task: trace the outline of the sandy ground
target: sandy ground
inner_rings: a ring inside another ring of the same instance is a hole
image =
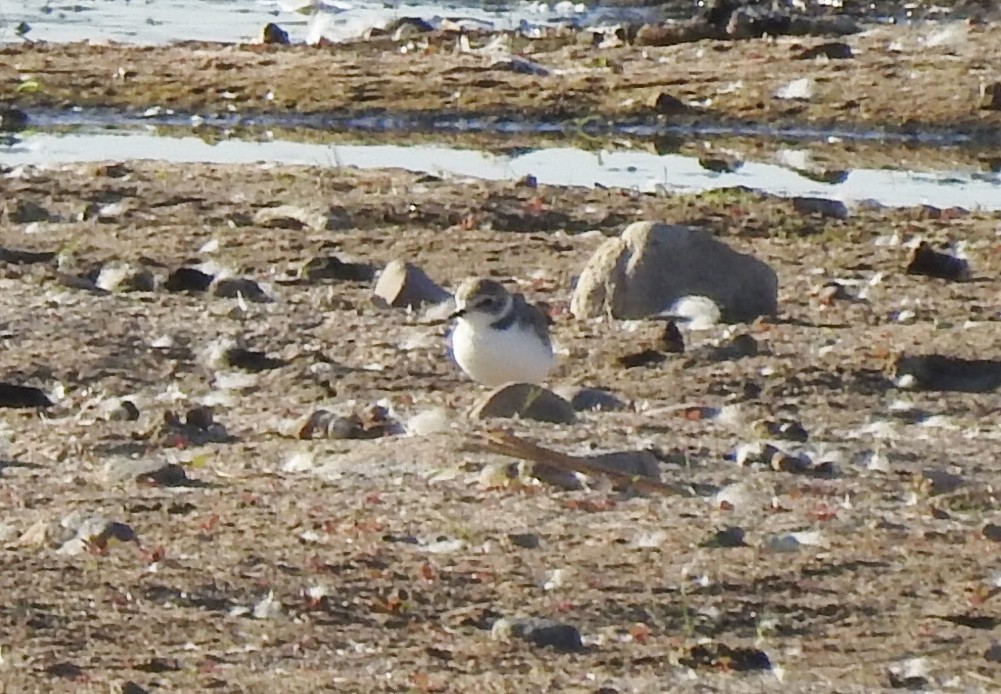
[[[0,306],[3,378],[61,396],[48,411],[2,410],[7,445],[0,463],[0,534],[5,556],[0,607],[0,691],[454,692],[870,691],[897,686],[987,692],[1001,689],[997,638],[998,395],[898,389],[885,368],[897,352],[994,358],[999,337],[999,215],[959,210],[859,208],[846,220],[800,215],[788,201],[739,190],[675,196],[440,179],[406,173],[304,168],[126,164],[15,171],[2,178]],[[857,57],[846,61],[799,61],[790,57],[813,39],[593,50],[571,37],[532,49],[531,59],[566,72],[541,78],[491,68],[483,56],[454,54],[455,38],[437,37],[415,51],[380,42],[328,49],[195,45],[149,48],[34,45],[0,49],[0,97],[26,109],[70,104],[142,110],[156,104],[196,112],[365,114],[375,109],[575,121],[587,118],[816,125],[901,131],[943,128],[990,137],[1001,115],[981,108],[980,84],[998,80],[997,25],[953,25],[935,42],[918,29],[883,27],[846,39]],[[552,306],[561,357],[554,388],[605,387],[629,405],[624,411],[580,413],[574,425],[507,422],[518,434],[564,452],[657,449],[665,482],[692,488],[690,496],[631,496],[598,483],[586,492],[497,483],[502,458],[470,449],[470,440],[487,426],[465,415],[483,393],[448,360],[444,326],[372,304],[372,282],[301,277],[303,263],[330,255],[379,268],[394,257],[412,260],[449,288],[471,273],[496,277]],[[781,281],[779,317],[736,329],[758,341],[758,356],[716,360],[706,351],[728,339],[727,328],[685,334],[690,351],[653,365],[625,369],[619,359],[657,341],[662,325],[573,320],[565,311],[574,278],[601,240],[640,218],[698,225],[775,266]],[[402,427],[431,409],[447,431],[421,435],[399,431],[373,440],[299,439],[299,424],[317,409],[363,414],[380,401]],[[795,419],[809,433],[804,452],[834,464],[833,474],[812,476],[735,463],[734,448],[761,439],[761,421]],[[162,281],[176,268],[198,262],[260,282],[270,303],[166,290]],[[905,274],[910,240],[964,245],[973,267],[972,281],[953,283]],[[579,628],[584,648],[570,653],[493,635],[498,618],[547,617]],[[146,266],[160,283],[153,291],[98,291],[90,280],[123,263]],[[254,374],[212,358],[220,338],[239,339],[283,363]],[[326,225],[264,224],[256,213],[281,203],[315,209]],[[76,543],[73,529],[94,517],[116,522],[120,541]],[[809,75],[818,88],[809,102],[774,99],[776,87]],[[663,91],[705,109],[663,116],[648,105]],[[163,423],[208,404],[220,429]],[[955,157],[989,166],[997,155],[988,139]],[[850,298],[823,305],[816,293],[831,279],[843,283]],[[947,169],[953,150],[925,150]],[[136,405],[139,419],[123,417],[122,398]],[[877,162],[922,155],[900,148]],[[174,477],[143,475],[172,462]]]
[[[122,45],[40,44],[4,47],[0,52],[0,99],[31,105],[148,107],[154,104],[187,112],[322,114],[346,117],[392,112],[430,121],[442,115],[601,124],[607,120],[678,124],[737,123],[771,127],[807,124],[824,127],[875,128],[907,133],[946,128],[979,135],[996,145],[1001,111],[982,108],[984,90],[1001,78],[1001,59],[994,48],[1001,40],[999,25],[956,22],[937,25],[869,27],[865,32],[842,38],[854,56],[848,59],[797,59],[806,50],[832,39],[787,37],[747,41],[706,41],[663,47],[626,45],[601,49],[585,44],[581,34],[566,33],[533,42],[519,37],[503,37],[502,49],[522,55],[548,71],[546,75],[518,74],[491,52],[481,51],[495,36],[472,37],[470,53],[458,52],[458,37],[443,32],[394,41],[387,38],[330,47],[193,44],[140,48]],[[776,98],[777,90],[802,77],[812,82],[808,98]],[[663,93],[682,101],[685,109],[656,104]]]
[[[107,691],[130,682],[149,691],[663,691],[870,691],[901,683],[967,691],[996,691],[1001,673],[987,652],[997,631],[995,522],[1001,445],[996,394],[898,391],[883,372],[892,351],[992,357],[999,337],[997,215],[915,210],[861,210],[845,222],[797,216],[788,201],[735,192],[678,197],[439,180],[405,173],[289,168],[126,165],[26,172],[2,179],[7,216],[36,202],[53,220],[2,225],[4,379],[65,392],[47,412],[3,410],[7,445],[0,480],[0,535],[4,542],[2,676],[7,691]],[[603,386],[630,404],[626,411],[582,413],[572,426],[508,421],[518,434],[563,451],[658,449],[666,482],[691,486],[692,497],[633,497],[597,484],[587,491],[482,484],[482,471],[505,461],[469,448],[469,439],[487,425],[466,419],[465,410],[483,393],[447,359],[443,327],[371,304],[371,282],[289,281],[290,271],[319,254],[379,265],[407,257],[449,287],[471,272],[498,277],[553,306],[562,357],[553,387]],[[717,362],[698,351],[723,339],[724,328],[686,335],[690,350],[658,365],[624,369],[616,359],[657,341],[658,325],[576,321],[562,312],[575,274],[602,239],[641,217],[705,225],[730,243],[775,265],[781,280],[781,316],[747,329],[762,347],[759,356]],[[111,263],[143,260],[159,278],[184,263],[207,262],[259,281],[274,301],[266,304],[169,290],[96,292],[78,280]],[[446,413],[448,432],[361,440],[298,440],[297,425],[318,407],[349,414],[381,401],[402,424],[434,407]],[[798,420],[810,435],[804,450],[835,462],[834,475],[814,477],[733,462],[733,447],[760,439],[759,419]],[[893,236],[967,243],[975,280],[954,284],[903,274],[908,252]],[[573,654],[491,636],[495,619],[519,615],[552,618],[579,628],[585,648]],[[219,337],[237,337],[287,364],[255,375],[221,365],[204,354]],[[329,211],[331,229],[267,228],[253,221],[257,210],[280,203]],[[138,541],[74,544],[72,528],[92,516],[127,524]],[[163,426],[164,416],[209,403],[226,434]],[[823,307],[812,293],[835,277],[867,300]],[[188,480],[141,480],[136,473],[171,462],[183,467]],[[757,648],[774,669],[751,670],[746,653],[712,659],[707,651]],[[747,545],[713,547],[718,530],[741,528]],[[138,421],[116,419],[120,397],[137,405]],[[780,537],[806,531],[798,548]],[[10,250],[57,254],[12,258]],[[694,416],[725,406],[725,417]]]

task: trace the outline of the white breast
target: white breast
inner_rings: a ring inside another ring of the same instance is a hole
[[[462,370],[474,380],[490,387],[510,382],[539,383],[544,380],[554,365],[554,358],[550,346],[543,343],[534,332],[514,325],[505,330],[475,326],[460,318],[452,334],[452,344],[454,357]]]

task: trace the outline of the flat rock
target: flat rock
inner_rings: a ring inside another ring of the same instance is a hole
[[[257,211],[254,216],[254,222],[260,226],[297,229],[307,228],[316,231],[326,230],[330,221],[330,216],[327,211],[318,208],[306,207],[294,205],[279,205],[281,206],[263,208]]]
[[[632,478],[643,478],[657,482],[661,482],[660,461],[650,450],[626,450],[594,454],[581,457],[587,464],[611,475],[623,475]],[[586,485],[580,474],[561,468],[551,466],[541,462],[534,465],[532,474],[541,481],[568,491],[576,491],[584,489]],[[625,485],[613,485],[621,489]]]
[[[850,214],[848,209],[844,202],[838,200],[816,197],[795,197],[792,200],[794,210],[799,214],[804,216],[817,215],[821,217],[843,220],[848,218]]]
[[[649,450],[628,450],[596,454],[587,457],[594,464],[610,472],[660,481],[660,466],[658,458]]]
[[[19,200],[6,207],[6,212],[9,222],[16,224],[27,224],[35,222],[44,222],[52,220],[56,218],[42,205],[30,200]]]
[[[949,391],[978,393],[991,392],[1001,387],[1001,360],[989,359],[972,360],[940,354],[928,354],[926,355],[900,355],[895,361],[892,367],[894,380],[898,387],[938,391]]]
[[[369,282],[375,277],[375,270],[372,265],[365,263],[346,262],[332,255],[322,255],[311,258],[302,268],[301,274],[303,278],[312,282],[329,281]]]
[[[794,57],[801,60],[807,60],[821,58],[826,58],[830,60],[843,60],[850,59],[854,57],[851,47],[847,44],[843,42],[827,42],[801,50]]]
[[[551,647],[560,651],[570,652],[581,651],[583,647],[580,631],[575,626],[549,619],[535,618],[501,618],[495,621],[491,631],[493,638],[504,641],[517,638],[541,647]]]
[[[508,418],[519,417],[519,418],[561,424],[573,423],[576,414],[570,402],[542,386],[524,383],[511,383],[497,387],[480,400],[470,414],[475,419]]]
[[[426,303],[441,303],[451,298],[450,293],[438,285],[422,270],[415,265],[398,260],[393,260],[381,272],[374,291],[374,302],[384,308],[416,308]]]
[[[268,303],[272,300],[257,282],[248,278],[231,277],[227,278],[220,278],[214,281],[212,290],[214,295],[223,298],[235,298],[242,297],[247,300],[256,303]]]
[[[571,312],[578,318],[595,317],[609,313],[618,319],[640,319],[661,313],[684,296],[698,295],[707,297],[717,304],[726,322],[750,321],[758,316],[776,313],[778,284],[776,273],[765,263],[751,256],[735,251],[706,232],[685,226],[651,222],[638,222],[628,226],[620,237],[606,241],[596,250],[581,274],[571,301]]]
[[[700,19],[692,19],[675,22],[651,23],[642,25],[637,31],[634,41],[636,45],[645,46],[667,46],[698,41],[713,37],[717,33],[716,29]]]

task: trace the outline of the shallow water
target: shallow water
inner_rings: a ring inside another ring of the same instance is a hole
[[[797,171],[795,167],[809,167],[810,153],[808,145],[781,150],[775,161],[747,161],[733,173],[716,173],[703,168],[695,157],[627,149],[591,151],[568,147],[535,149],[508,155],[444,146],[313,144],[278,140],[258,141],[230,139],[211,144],[196,137],[165,137],[143,131],[127,130],[115,132],[31,133],[0,147],[0,164],[7,166],[46,166],[92,161],[143,159],[184,162],[288,164],[314,165],[327,167],[398,168],[444,176],[513,180],[532,174],[541,184],[618,187],[646,191],[691,192],[742,186],[781,196],[817,196],[853,203],[869,201],[888,206],[928,205],[1001,210],[1001,174],[972,171],[907,171],[880,169],[854,169],[834,183],[821,183]]]
[[[762,123],[717,123],[679,124],[605,120],[600,118],[587,121],[550,121],[479,116],[473,117],[442,112],[380,113],[369,115],[340,115],[328,113],[258,113],[241,111],[194,114],[153,106],[141,113],[107,108],[37,109],[30,112],[31,128],[124,128],[163,126],[189,127],[203,124],[219,130],[247,127],[260,130],[301,128],[327,132],[402,133],[412,132],[437,133],[445,140],[451,134],[475,133],[529,135],[575,135],[604,136],[617,135],[654,141],[659,138],[692,139],[727,137],[744,137],[821,143],[827,141],[905,142],[913,145],[946,147],[976,145],[982,148],[1001,144],[1000,134],[984,132],[975,134],[949,129],[931,129],[903,131],[872,126],[818,127],[807,124],[780,126]]]
[[[588,9],[579,4],[564,1],[552,3],[515,1],[485,3],[478,0],[432,0],[428,2],[361,0],[76,0],[69,2],[46,0],[0,0],[0,43],[20,41],[15,29],[22,21],[30,25],[27,39],[60,42],[85,40],[153,44],[184,40],[235,42],[255,40],[267,23],[275,22],[288,31],[291,39],[300,42],[320,33],[334,41],[360,36],[367,28],[380,27],[399,17],[418,17],[430,20],[442,17],[458,17],[485,23],[496,29],[523,27],[529,34],[534,27],[567,22],[590,23],[627,16],[646,15],[648,11],[616,9]]]

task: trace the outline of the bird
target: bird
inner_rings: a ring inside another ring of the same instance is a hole
[[[546,378],[556,363],[549,334],[549,318],[542,310],[530,303],[520,293],[511,293],[500,283],[493,280],[471,277],[461,283],[455,293],[455,310],[450,317],[457,321],[451,337],[453,355],[460,368],[473,380],[490,387],[515,382],[538,384]]]

